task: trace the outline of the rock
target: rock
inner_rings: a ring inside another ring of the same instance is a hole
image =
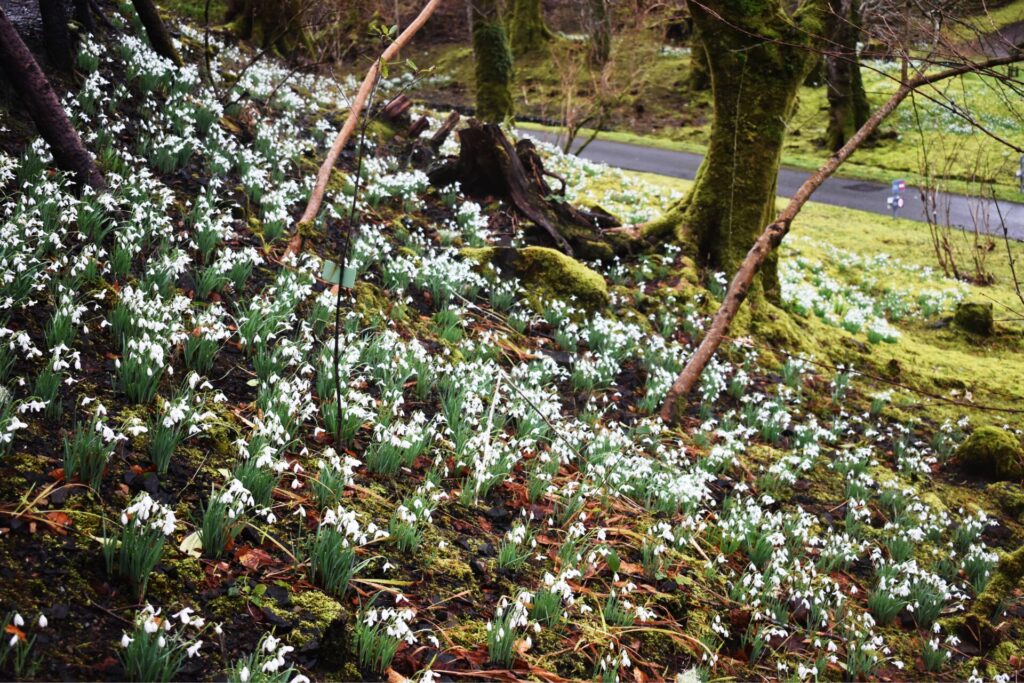
[[[1019,484],[1004,481],[1000,481],[988,485],[985,490],[986,496],[996,502],[1002,511],[1013,517],[1018,517],[1024,510],[1024,489]]]
[[[519,278],[526,292],[530,304],[539,312],[550,299],[561,299],[589,312],[605,308],[609,302],[609,293],[603,277],[580,262],[556,250],[544,247],[531,246],[520,249],[505,247],[465,248],[460,253],[482,265],[491,264],[500,271],[509,272]]]
[[[1024,450],[1016,437],[1005,430],[992,426],[978,427],[959,448],[956,455],[957,460],[964,469],[994,481],[1018,480],[1024,477]]]
[[[473,573],[482,580],[486,580],[488,575],[488,563],[483,557],[475,557],[470,562],[470,566]]]
[[[282,616],[268,607],[263,607],[261,610],[263,617],[271,624],[275,627],[277,631],[284,632],[290,631],[293,627],[293,624]]]
[[[991,336],[995,330],[993,318],[993,303],[963,302],[958,305],[954,314],[954,322],[961,328],[968,332],[982,336]]]
[[[505,508],[496,506],[488,509],[485,514],[493,522],[502,523],[509,519],[510,515],[509,511]]]

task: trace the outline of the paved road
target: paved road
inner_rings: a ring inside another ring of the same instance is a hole
[[[584,149],[582,156],[587,159],[626,169],[688,179],[693,179],[702,159],[702,155],[597,139]],[[811,200],[832,205],[891,215],[886,203],[890,190],[889,185],[873,182],[836,177],[831,177],[813,195]],[[973,231],[977,217],[981,229],[1002,238],[1002,230],[995,207],[990,200],[979,200],[957,195],[941,194],[940,199],[940,219],[948,211],[950,224]],[[1024,242],[1024,204],[999,201],[999,206],[1012,238]],[[805,171],[783,167],[779,172],[778,195],[785,197],[791,196],[810,174]],[[905,204],[898,214],[901,218],[925,221],[924,205],[917,190],[908,186],[904,196]],[[549,142],[554,142],[555,133],[523,129],[519,132]]]

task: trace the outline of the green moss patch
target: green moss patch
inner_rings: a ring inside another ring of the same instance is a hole
[[[964,469],[989,479],[1002,480],[1018,480],[1024,476],[1024,452],[1018,439],[1007,431],[993,426],[985,426],[977,429],[957,451],[957,460]]]

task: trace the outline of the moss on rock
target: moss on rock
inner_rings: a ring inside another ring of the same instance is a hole
[[[561,299],[589,311],[602,309],[609,304],[608,289],[603,277],[580,262],[556,250],[544,247],[533,246],[520,249],[502,247],[468,248],[462,250],[461,254],[483,266],[490,264],[505,272],[510,272],[521,280],[531,306],[539,312],[550,299]]]
[[[1017,484],[1004,481],[993,483],[987,486],[985,490],[986,497],[996,502],[1000,509],[1007,514],[1014,517],[1018,517],[1024,510],[1024,488]]]
[[[984,426],[977,429],[960,447],[957,452],[957,459],[964,469],[993,480],[1017,480],[1024,477],[1024,452],[1017,438],[1005,430],[992,426]]]
[[[992,614],[1005,596],[1010,595],[1017,587],[1024,575],[1024,545],[1013,552],[1001,556],[998,565],[985,589],[979,594],[971,607],[970,613],[984,619],[990,618]]]
[[[963,302],[957,306],[954,316],[954,322],[961,328],[968,332],[983,336],[991,336],[995,330],[993,315],[993,303]]]

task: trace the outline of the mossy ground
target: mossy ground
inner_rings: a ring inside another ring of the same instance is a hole
[[[537,561],[513,574],[496,572],[496,549],[517,511],[529,509],[541,521],[555,516],[564,502],[554,495],[528,504],[524,483],[532,454],[525,454],[510,477],[478,504],[444,504],[417,554],[401,553],[388,541],[368,545],[360,556],[380,558],[364,569],[344,596],[329,597],[310,585],[300,549],[316,523],[294,513],[310,494],[281,485],[274,494],[275,506],[286,519],[270,529],[255,519],[222,558],[191,559],[177,546],[197,521],[195,514],[254,414],[247,359],[236,349],[227,347],[219,358],[221,377],[240,367],[247,372],[224,383],[231,400],[218,410],[217,425],[184,451],[183,469],[162,482],[174,494],[182,522],[151,581],[152,597],[167,606],[194,605],[229,634],[231,650],[210,654],[182,677],[219,678],[225,664],[253,649],[260,635],[275,629],[298,647],[297,663],[322,679],[362,679],[346,637],[349,620],[375,593],[401,590],[419,611],[422,627],[436,633],[441,645],[403,648],[395,665],[405,676],[435,661],[460,675],[554,679],[550,672],[573,679],[591,678],[606,645],[617,640],[639,653],[635,664],[639,679],[668,678],[699,663],[717,615],[744,623],[744,606],[730,599],[723,569],[713,561],[717,548],[704,537],[674,555],[659,573],[642,568],[641,539],[658,517],[627,498],[591,498],[582,512],[601,523],[622,558],[622,578],[642,584],[641,593],[657,611],[656,622],[616,627],[605,622],[599,606],[618,577],[580,583],[580,601],[592,608],[539,638],[515,663],[515,673],[494,669],[487,663],[487,625],[498,597],[541,585],[541,568],[558,566],[557,551],[567,532],[554,524],[542,529]],[[112,653],[138,602],[105,574],[96,533],[101,515],[111,519],[128,501],[134,466],[146,465],[143,443],[128,442],[113,460],[100,497],[80,490],[62,501],[49,497],[24,510],[23,499],[55,479],[50,473],[60,460],[58,430],[37,427],[17,445],[32,451],[3,460],[2,514],[6,525],[0,557],[4,599],[28,613],[49,609],[52,627],[38,642],[48,659],[41,677],[118,678],[121,674]],[[1019,407],[1024,386],[1018,323],[1000,320],[1001,334],[981,348],[944,325],[908,324],[896,345],[869,345],[838,328],[776,309],[745,311],[735,334],[749,336],[768,362],[755,371],[757,387],[767,390],[780,382],[774,366],[788,353],[812,353],[825,365],[812,371],[802,387],[809,408],[823,420],[867,405],[867,392],[890,385],[866,377],[845,409],[831,404],[828,394],[829,364],[844,362],[908,386],[877,421],[890,423],[911,415],[922,419],[917,434],[924,438],[931,423],[968,414],[978,423],[994,414],[971,406],[971,400],[992,407]],[[808,237],[784,248],[784,259],[799,250],[825,258],[827,243],[858,253],[900,251],[901,259],[929,263],[924,226],[810,205],[793,232]],[[615,284],[616,315],[634,319],[672,311],[701,297],[698,311],[708,314],[715,305],[692,261],[680,256],[643,291],[627,284]],[[897,475],[887,464],[876,471],[878,481],[901,479],[937,511],[990,509],[988,489],[952,468],[937,467],[933,477]],[[344,505],[381,524],[434,464],[425,456],[392,478],[360,470],[356,484],[347,489]],[[827,467],[827,457],[792,487],[773,490],[778,505],[801,504],[824,520],[844,498],[845,482]],[[353,303],[361,322],[422,339],[433,350],[443,346],[423,320],[394,320],[395,300],[381,287],[361,281]],[[711,488],[720,499],[739,484],[760,486],[751,473],[787,454],[789,446],[755,443]],[[748,658],[749,648],[734,639],[722,644],[721,675],[745,679],[778,677],[776,669]],[[1005,643],[976,657],[958,656],[958,666],[1007,671],[1018,636],[1019,620],[1009,624]],[[551,350],[551,329],[540,323],[503,349],[513,354],[538,356]],[[910,662],[922,636],[916,629],[889,624],[882,630],[895,651]],[[637,395],[640,373],[628,367],[609,390],[623,415],[636,410],[628,398]],[[987,539],[1008,552],[1024,537],[1008,506],[1000,520],[1003,535]],[[706,450],[688,429],[697,423],[692,417],[669,437],[680,442],[685,460]],[[1003,269],[993,262],[996,284],[984,291],[1012,306],[1014,300]],[[995,602],[1001,605],[1020,575],[1017,561],[1006,565]],[[837,572],[838,580],[865,593],[871,581],[865,574]],[[406,211],[392,203],[375,213],[382,226],[392,226]],[[663,198],[686,185],[649,177],[644,180]],[[560,385],[566,410],[580,412],[587,398]],[[100,351],[91,348],[95,383],[112,372]],[[411,319],[430,310],[422,291],[414,291]],[[583,477],[574,464],[558,471],[559,483]],[[74,523],[70,533],[48,515],[65,510]],[[880,538],[882,515],[872,516],[869,538]],[[324,446],[311,436],[301,445],[319,454]],[[594,193],[614,189],[614,180],[594,182]],[[247,244],[259,244],[252,225],[244,221]],[[310,234],[311,249],[326,248],[326,238]],[[453,493],[464,484],[454,475],[443,484]],[[737,554],[726,562],[741,571],[746,558]],[[257,549],[270,559],[251,562],[244,559]],[[639,258],[626,264],[628,271],[647,267]],[[924,557],[935,548],[923,543],[916,551]],[[357,455],[367,444],[360,437],[351,451]],[[906,676],[889,667],[879,677]],[[923,396],[911,389],[926,389],[940,397]],[[253,287],[269,280],[260,272]],[[410,219],[431,226],[425,216]]]

